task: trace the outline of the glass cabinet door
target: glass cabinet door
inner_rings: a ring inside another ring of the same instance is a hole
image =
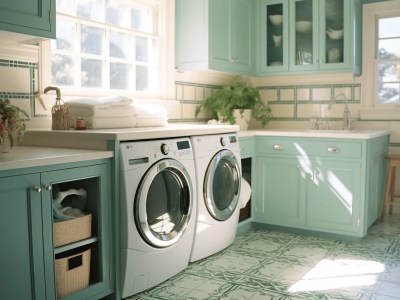
[[[261,16],[260,30],[261,34],[259,37],[261,42],[259,46],[261,50],[262,63],[260,67],[261,71],[274,72],[288,71],[288,51],[289,47],[288,32],[288,0],[283,0],[273,1],[267,0],[263,0],[258,12]]]
[[[292,2],[291,3],[291,8],[292,22],[290,26],[291,40],[293,47],[291,47],[290,60],[291,70],[309,70],[318,68],[319,59],[318,50],[318,2],[314,0],[297,0]]]

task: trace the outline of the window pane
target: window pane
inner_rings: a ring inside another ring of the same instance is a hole
[[[57,21],[57,30],[56,28],[57,39],[52,41],[52,46],[56,48],[57,49],[73,51],[75,50],[76,30],[76,23],[73,21],[61,18],[58,18]]]
[[[379,63],[378,69],[378,73],[379,79],[378,77],[379,82],[400,82],[400,62],[396,63]]]
[[[153,32],[152,24],[151,20],[152,20],[151,16],[151,12],[148,10],[141,9],[137,8],[132,8],[131,11],[131,28],[140,31],[151,33]]]
[[[57,12],[70,13],[71,11],[71,1],[69,0],[57,0],[56,3]],[[57,27],[58,25],[58,19],[57,21]]]
[[[400,58],[400,38],[396,39],[379,40],[379,59],[387,59]]]
[[[128,83],[129,81],[130,67],[128,64],[118,63],[111,63],[110,66],[110,88],[113,89],[128,89],[129,87]]]
[[[65,86],[74,86],[74,80],[73,76],[75,73],[75,65],[73,57],[65,55],[53,55],[52,60],[52,80],[53,84]]]
[[[100,18],[99,14],[98,13],[98,9],[100,5],[98,0],[78,0],[76,6],[76,16],[92,20],[99,20]]]
[[[128,7],[117,3],[114,1],[106,0],[106,11],[105,9],[106,17],[106,22],[112,24],[127,27],[129,28],[129,18],[128,20],[129,9]]]
[[[81,62],[81,85],[84,87],[101,87],[102,85],[103,62],[99,60],[89,59],[82,59]]]
[[[137,91],[141,91],[148,90],[148,67],[138,66],[136,68],[136,89]]]
[[[81,30],[81,52],[85,53],[101,55],[103,52],[103,46],[104,30],[102,29],[90,26],[82,25]]]
[[[399,83],[384,83],[378,85],[378,103],[381,104],[395,104],[400,103],[399,97],[400,87]]]
[[[147,38],[137,37],[136,40],[136,61],[144,62],[148,62],[148,40]]]
[[[120,58],[126,58],[126,59],[131,57],[130,53],[132,52],[130,46],[130,36],[127,34],[116,32],[111,31],[110,34],[110,55],[111,57]]]
[[[379,38],[387,38],[400,37],[400,17],[395,17],[393,18],[385,18],[379,19]]]

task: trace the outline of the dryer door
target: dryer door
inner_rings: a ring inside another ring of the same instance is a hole
[[[166,159],[157,162],[150,168],[142,179],[136,194],[134,212],[135,223],[141,235],[148,244],[157,247],[167,247],[177,242],[185,231],[191,216],[191,212],[193,204],[192,189],[192,185],[191,180],[187,171],[182,164],[175,160],[171,159]]]
[[[204,181],[204,196],[205,204],[211,216],[220,221],[227,220],[234,213],[239,201],[240,179],[240,170],[239,163],[235,155],[230,150],[222,150],[213,157],[207,169]]]

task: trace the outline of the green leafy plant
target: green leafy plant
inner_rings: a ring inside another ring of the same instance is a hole
[[[16,106],[12,105],[8,99],[0,99],[0,144],[2,144],[7,137],[10,142],[12,148],[14,144],[14,138],[21,139],[25,132],[26,128],[25,120],[29,118],[28,114],[20,108]]]
[[[245,109],[252,109],[252,118],[261,122],[263,127],[272,119],[272,112],[270,106],[262,101],[260,94],[258,89],[249,85],[245,82],[238,81],[232,84],[223,86],[222,88],[215,91],[212,96],[206,99],[201,105],[196,108],[196,118],[202,109],[207,109],[211,111],[213,118],[217,118],[217,112],[224,122],[228,122],[234,125],[236,121],[233,112],[235,109],[239,109],[242,116]]]

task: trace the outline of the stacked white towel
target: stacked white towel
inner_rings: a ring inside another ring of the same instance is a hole
[[[74,127],[74,120],[78,118],[82,118],[85,120],[87,128],[97,129],[114,128],[124,128],[135,127],[136,123],[134,115],[134,109],[130,106],[133,102],[132,99],[121,96],[112,96],[114,97],[109,97],[97,99],[82,98],[68,101],[68,105],[70,114],[70,127]]]
[[[86,123],[86,127],[94,129],[144,127],[155,127],[166,126],[168,123],[168,117],[166,108],[160,105],[149,103],[144,103],[134,102],[129,98],[121,96],[110,97],[97,99],[91,99],[87,98],[71,100],[68,103],[70,114],[70,127],[74,127],[74,121],[78,118],[83,118]]]
[[[134,116],[136,120],[136,127],[155,127],[166,126],[168,123],[168,114],[166,108],[160,105],[149,103],[136,103],[136,102],[131,105],[134,111]]]

